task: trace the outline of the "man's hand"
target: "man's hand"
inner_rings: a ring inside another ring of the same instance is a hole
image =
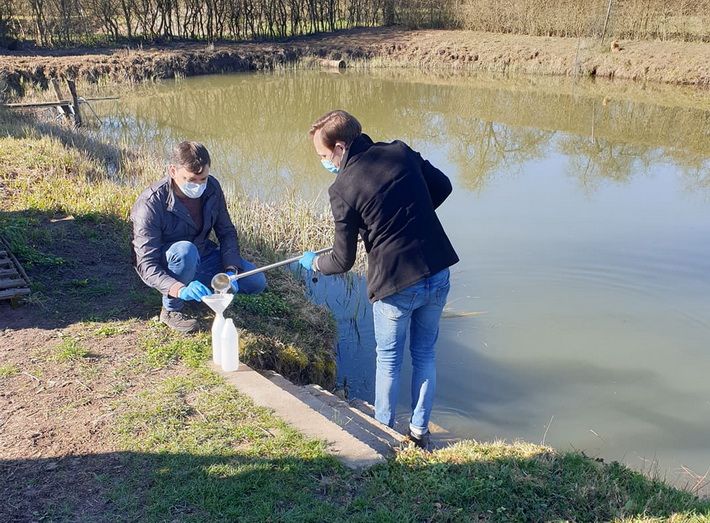
[[[188,301],[202,301],[202,297],[208,296],[212,294],[212,293],[205,285],[198,281],[194,280],[185,287],[181,288],[178,294],[178,298]]]
[[[309,270],[313,270],[313,262],[317,255],[311,251],[305,251],[299,261],[300,265]]]
[[[236,280],[230,280],[230,283],[234,294],[236,294],[239,292],[239,288],[238,281]],[[226,273],[230,278],[235,275],[235,271],[227,271]]]

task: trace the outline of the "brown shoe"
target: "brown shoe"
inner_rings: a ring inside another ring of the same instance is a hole
[[[178,331],[185,334],[195,332],[199,329],[199,324],[197,320],[189,317],[180,311],[168,311],[162,307],[160,317],[161,322]]]

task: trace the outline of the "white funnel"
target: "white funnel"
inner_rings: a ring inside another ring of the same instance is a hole
[[[202,297],[202,302],[209,306],[217,315],[221,315],[231,303],[234,298],[234,294],[228,293],[224,293],[222,294],[214,294]]]

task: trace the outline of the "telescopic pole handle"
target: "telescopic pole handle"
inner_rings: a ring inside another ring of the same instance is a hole
[[[302,255],[301,256],[297,256],[278,262],[258,268],[241,273],[230,276],[230,281],[234,281],[259,273],[275,268],[299,261],[301,259]],[[316,256],[322,254],[332,251],[333,247],[328,247],[315,252]]]

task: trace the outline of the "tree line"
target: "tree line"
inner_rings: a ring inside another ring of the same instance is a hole
[[[461,28],[484,31],[552,36],[594,37],[603,32],[612,37],[637,39],[650,38],[695,41],[710,41],[710,0],[0,0],[0,46],[19,40],[33,41],[40,46],[58,46],[140,39],[154,40],[184,39],[214,41],[287,37],[354,27],[400,24],[409,27]]]
[[[0,0],[0,36],[33,41],[42,46],[95,43],[99,41],[119,41],[123,39],[194,39],[210,41],[229,39],[239,40],[265,38],[279,38],[360,26],[373,26],[394,22],[394,0]]]

